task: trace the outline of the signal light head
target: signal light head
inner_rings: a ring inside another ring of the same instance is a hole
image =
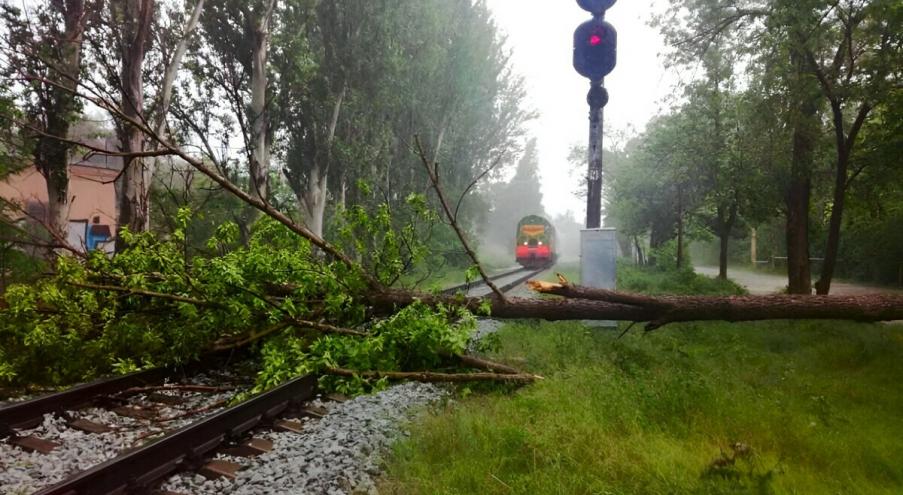
[[[595,15],[599,15],[612,6],[615,2],[615,0],[578,0],[577,2],[580,7],[594,14]]]
[[[613,69],[616,63],[617,33],[612,25],[598,18],[583,22],[574,32],[574,57],[573,64],[578,73],[588,78],[592,81],[599,81]]]

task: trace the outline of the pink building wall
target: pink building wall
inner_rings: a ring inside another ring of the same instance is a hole
[[[71,164],[70,172],[69,196],[71,200],[68,218],[70,222],[69,244],[78,245],[84,243],[84,230],[86,226],[96,223],[109,226],[111,232],[116,232],[116,198],[114,186],[112,182],[118,174],[118,170],[82,164]],[[46,210],[47,198],[46,181],[33,165],[0,182],[0,197],[14,202],[27,211],[38,208],[42,211]],[[9,213],[14,219],[27,217],[23,214]]]

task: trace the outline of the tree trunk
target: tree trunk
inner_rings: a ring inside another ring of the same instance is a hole
[[[718,278],[723,280],[727,279],[728,249],[730,230],[722,230],[719,235],[720,244],[719,248],[719,271]]]
[[[634,243],[637,254],[637,264],[642,266],[646,264],[646,262],[642,247],[640,244],[638,236],[634,236]]]
[[[829,293],[838,255],[845,198],[849,177],[848,178],[849,161],[856,138],[861,127],[870,111],[870,107],[867,103],[862,105],[852,125],[848,137],[844,131],[844,122],[841,104],[838,100],[834,99],[831,103],[835,133],[837,158],[835,170],[835,182],[833,194],[833,201],[824,260],[819,280],[816,284],[816,293],[824,296]]]
[[[785,203],[787,211],[786,226],[788,283],[788,291],[792,294],[811,294],[811,276],[809,260],[809,210],[811,187],[811,174],[818,123],[817,118],[817,96],[805,81],[808,76],[802,66],[803,62],[794,57],[797,67],[798,83],[803,87],[796,89],[803,94],[799,98],[799,107],[793,121],[790,183],[785,195]]]
[[[523,373],[518,374],[481,372],[467,373],[442,373],[426,371],[409,372],[389,371],[365,371],[337,368],[326,368],[325,373],[339,376],[352,377],[360,377],[370,379],[408,380],[424,382],[444,382],[457,383],[481,381],[498,381],[514,383],[529,383],[541,378],[535,375]]]
[[[299,198],[299,204],[303,220],[308,229],[322,239],[324,221],[324,217],[327,195],[327,174],[321,170],[321,164],[315,163],[311,170],[307,179],[307,188]]]
[[[124,116],[137,121],[143,121],[144,92],[143,79],[143,64],[148,47],[150,30],[154,11],[154,0],[128,0],[111,4],[115,22],[121,22],[121,100],[120,105]],[[118,229],[126,228],[133,233],[147,231],[149,219],[148,197],[149,187],[144,158],[125,155],[123,159],[123,171],[118,180]],[[139,128],[125,122],[120,130],[121,147],[124,153],[141,153],[144,147],[144,134]],[[125,247],[121,237],[117,236],[116,243],[117,251]]]
[[[197,25],[204,6],[205,0],[198,0],[182,32],[182,37],[179,41],[166,68],[160,94],[160,111],[157,117],[156,134],[162,138],[165,131],[166,123],[166,116],[171,105],[172,89],[182,61],[187,50],[191,36]]]
[[[551,320],[610,320],[648,322],[647,329],[654,329],[670,323],[689,321],[727,321],[731,322],[782,319],[834,319],[864,321],[886,321],[903,319],[903,295],[829,296],[800,296],[786,295],[760,296],[664,296],[656,297],[630,294],[565,284],[552,284],[544,282],[530,282],[532,288],[542,293],[562,295],[566,298],[508,298],[504,301],[490,295],[485,298],[436,295],[409,291],[391,290],[368,295],[374,314],[393,314],[400,307],[419,301],[428,304],[464,305],[476,311],[484,301],[490,302],[490,314],[495,318],[531,318]]]
[[[682,267],[684,254],[683,253],[683,215],[682,192],[682,188],[680,185],[678,188],[677,237],[676,266],[678,269]]]
[[[251,98],[248,114],[251,129],[250,186],[251,195],[263,201],[267,201],[268,195],[268,179],[270,160],[270,154],[269,117],[267,107],[267,69],[269,34],[269,27],[276,0],[268,0],[264,6],[251,37],[252,45],[252,62],[250,86]]]
[[[723,205],[718,207],[718,233],[720,242],[719,259],[719,272],[718,279],[727,280],[727,273],[729,240],[732,230],[737,218],[739,206],[736,201],[732,203],[726,216]]]
[[[45,108],[46,118],[45,135],[38,138],[34,153],[36,167],[45,179],[48,195],[46,226],[51,230],[53,235],[63,240],[67,239],[69,208],[69,152],[71,145],[58,140],[56,137],[68,138],[70,123],[78,107],[74,92],[81,75],[80,67],[82,42],[87,17],[84,0],[72,0],[58,4],[64,19],[65,29],[61,39],[57,40],[60,58],[49,73],[49,77],[58,84],[47,87],[49,105]]]
[[[757,232],[756,228],[751,228],[750,233],[750,260],[755,268],[758,257],[757,259]]]
[[[810,183],[808,177],[793,178],[786,199],[787,212],[786,227],[787,253],[788,291],[792,294],[811,294],[811,279],[809,261],[808,236],[808,214]]]
[[[45,146],[44,157],[45,161],[42,172],[45,178],[48,195],[47,215],[46,220],[48,228],[52,230],[53,234],[62,239],[67,239],[69,210],[69,185],[68,154],[69,147],[59,143],[41,143]],[[48,130],[55,127],[60,131],[62,126],[48,126]]]
[[[848,156],[838,158],[830,219],[825,253],[819,280],[815,283],[816,293],[820,295],[827,295],[830,290],[831,281],[834,273],[839,246],[842,221],[842,216],[845,200],[848,162]]]
[[[183,29],[182,35],[167,65],[159,95],[159,108],[155,126],[155,134],[162,139],[166,131],[167,117],[171,105],[172,91],[175,79],[182,64],[182,60],[187,50],[190,39],[197,25],[204,6],[205,0],[198,0],[188,20]],[[153,175],[158,166],[159,157],[153,157],[146,162],[144,183],[149,187],[152,182]],[[159,143],[153,141],[152,145],[153,149],[159,149]],[[150,229],[150,217],[148,213],[147,228]]]
[[[325,212],[328,193],[328,175],[332,157],[332,151],[335,139],[336,131],[341,110],[348,87],[344,83],[336,99],[327,131],[325,143],[326,148],[325,159],[325,165],[319,161],[314,164],[308,177],[307,189],[299,199],[302,207],[302,215],[309,229],[322,238]]]

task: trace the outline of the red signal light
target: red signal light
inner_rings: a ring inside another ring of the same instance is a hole
[[[614,68],[616,61],[617,32],[612,25],[598,18],[594,18],[581,24],[574,32],[574,66],[577,72],[593,81],[599,81]]]

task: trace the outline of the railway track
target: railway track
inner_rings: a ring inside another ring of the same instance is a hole
[[[0,492],[8,495],[41,494],[163,494],[167,495],[289,493],[349,493],[363,485],[365,492],[374,486],[370,476],[380,471],[376,453],[384,451],[399,432],[400,418],[442,397],[445,392],[429,384],[409,383],[394,386],[380,394],[347,400],[340,396],[327,396],[324,400],[313,399],[316,389],[316,376],[304,376],[285,383],[274,389],[195,421],[131,450],[122,451],[115,457],[83,469],[51,485],[33,488],[0,486]],[[28,462],[45,454],[36,453],[20,462]],[[0,468],[0,478],[9,475]],[[80,436],[73,440],[81,443],[85,437]],[[84,454],[83,447],[72,456]]]
[[[290,483],[270,493],[282,493],[307,486],[305,493],[341,492],[349,481],[368,483],[369,475],[378,471],[377,461],[361,459],[360,452],[381,452],[393,434],[392,425],[412,407],[438,399],[444,392],[425,384],[400,385],[387,397],[362,397],[346,403],[340,395],[315,400],[316,376],[302,376],[232,407],[228,403],[246,387],[223,387],[227,377],[210,373],[190,377],[191,383],[160,383],[167,373],[157,370],[82,385],[60,393],[0,408],[0,415],[8,426],[8,437],[0,443],[0,492],[6,495],[45,494],[77,495],[144,493],[178,495],[205,493],[258,493],[271,483]],[[152,401],[184,400],[189,395],[202,396],[180,409],[174,403],[155,410]],[[286,471],[291,482],[266,474],[279,469]],[[358,472],[349,479],[348,472]]]
[[[521,267],[488,277],[503,292],[507,292],[549,268],[549,266],[538,268],[529,268]],[[471,282],[454,286],[443,290],[442,294],[454,294],[459,292],[463,292],[471,296],[480,296],[488,294],[490,290],[486,285],[485,280],[479,279]]]
[[[227,406],[235,394],[246,389],[239,386],[223,387],[222,376],[198,383],[163,383],[174,378],[174,371],[158,369],[99,381],[75,387],[66,391],[0,408],[0,435],[6,437],[6,442],[0,444],[0,458],[4,456],[3,448],[30,451],[31,458],[24,463],[52,460],[56,449],[67,443],[79,443],[77,454],[59,462],[60,468],[29,489],[18,488],[10,493],[49,495],[152,493],[181,494],[195,493],[200,479],[214,480],[216,488],[206,493],[241,492],[241,486],[223,485],[241,476],[253,480],[261,477],[247,474],[254,462],[242,462],[240,458],[261,458],[255,468],[267,472],[268,453],[274,449],[275,434],[302,435],[309,418],[321,418],[326,412],[321,403],[310,403],[316,392],[316,376],[300,377],[237,405]],[[519,268],[495,275],[491,279],[506,293],[546,269]],[[106,459],[84,454],[92,449],[81,444],[90,445],[102,444],[114,450]],[[450,288],[447,292],[468,291],[472,296],[477,291],[489,292],[484,283],[472,283]],[[187,473],[189,481],[171,481],[173,473]],[[180,371],[181,377],[200,372],[200,365],[193,369]],[[0,478],[0,492],[14,486]],[[0,459],[0,471],[11,468]],[[297,465],[290,463],[288,469],[298,469]],[[72,457],[81,459],[71,466]],[[345,425],[353,428],[356,419]]]
[[[236,363],[221,361],[220,357],[208,356],[209,360],[180,368],[158,368],[128,375],[100,380],[34,399],[7,404],[0,409],[0,426],[3,436],[0,446],[0,492],[19,494],[41,490],[75,473],[81,472],[178,429],[203,416],[224,408],[235,394],[248,389],[252,384],[237,367]],[[48,493],[107,493],[89,491]]]
[[[151,386],[196,375],[207,369],[213,369],[216,365],[227,363],[229,356],[222,355],[218,356],[209,356],[202,361],[193,362],[184,367],[159,367],[120,376],[105,378],[32,399],[18,402],[11,402],[0,407],[0,439],[14,435],[14,430],[32,428],[38,425],[46,414],[63,412],[67,410],[81,408],[99,400],[129,389]],[[211,364],[209,360],[216,360],[217,364]]]
[[[253,455],[269,451],[273,446],[260,438],[249,438],[242,440],[245,433],[265,422],[284,428],[302,428],[298,422],[274,420],[291,406],[313,397],[317,379],[310,374],[287,382],[267,392],[170,433],[155,441],[70,477],[59,483],[36,492],[37,495],[98,494],[113,494],[146,492],[175,471],[186,468],[198,469],[206,476],[233,476],[238,467],[235,463],[219,460],[204,462],[205,457],[218,448],[228,445],[234,455]]]

